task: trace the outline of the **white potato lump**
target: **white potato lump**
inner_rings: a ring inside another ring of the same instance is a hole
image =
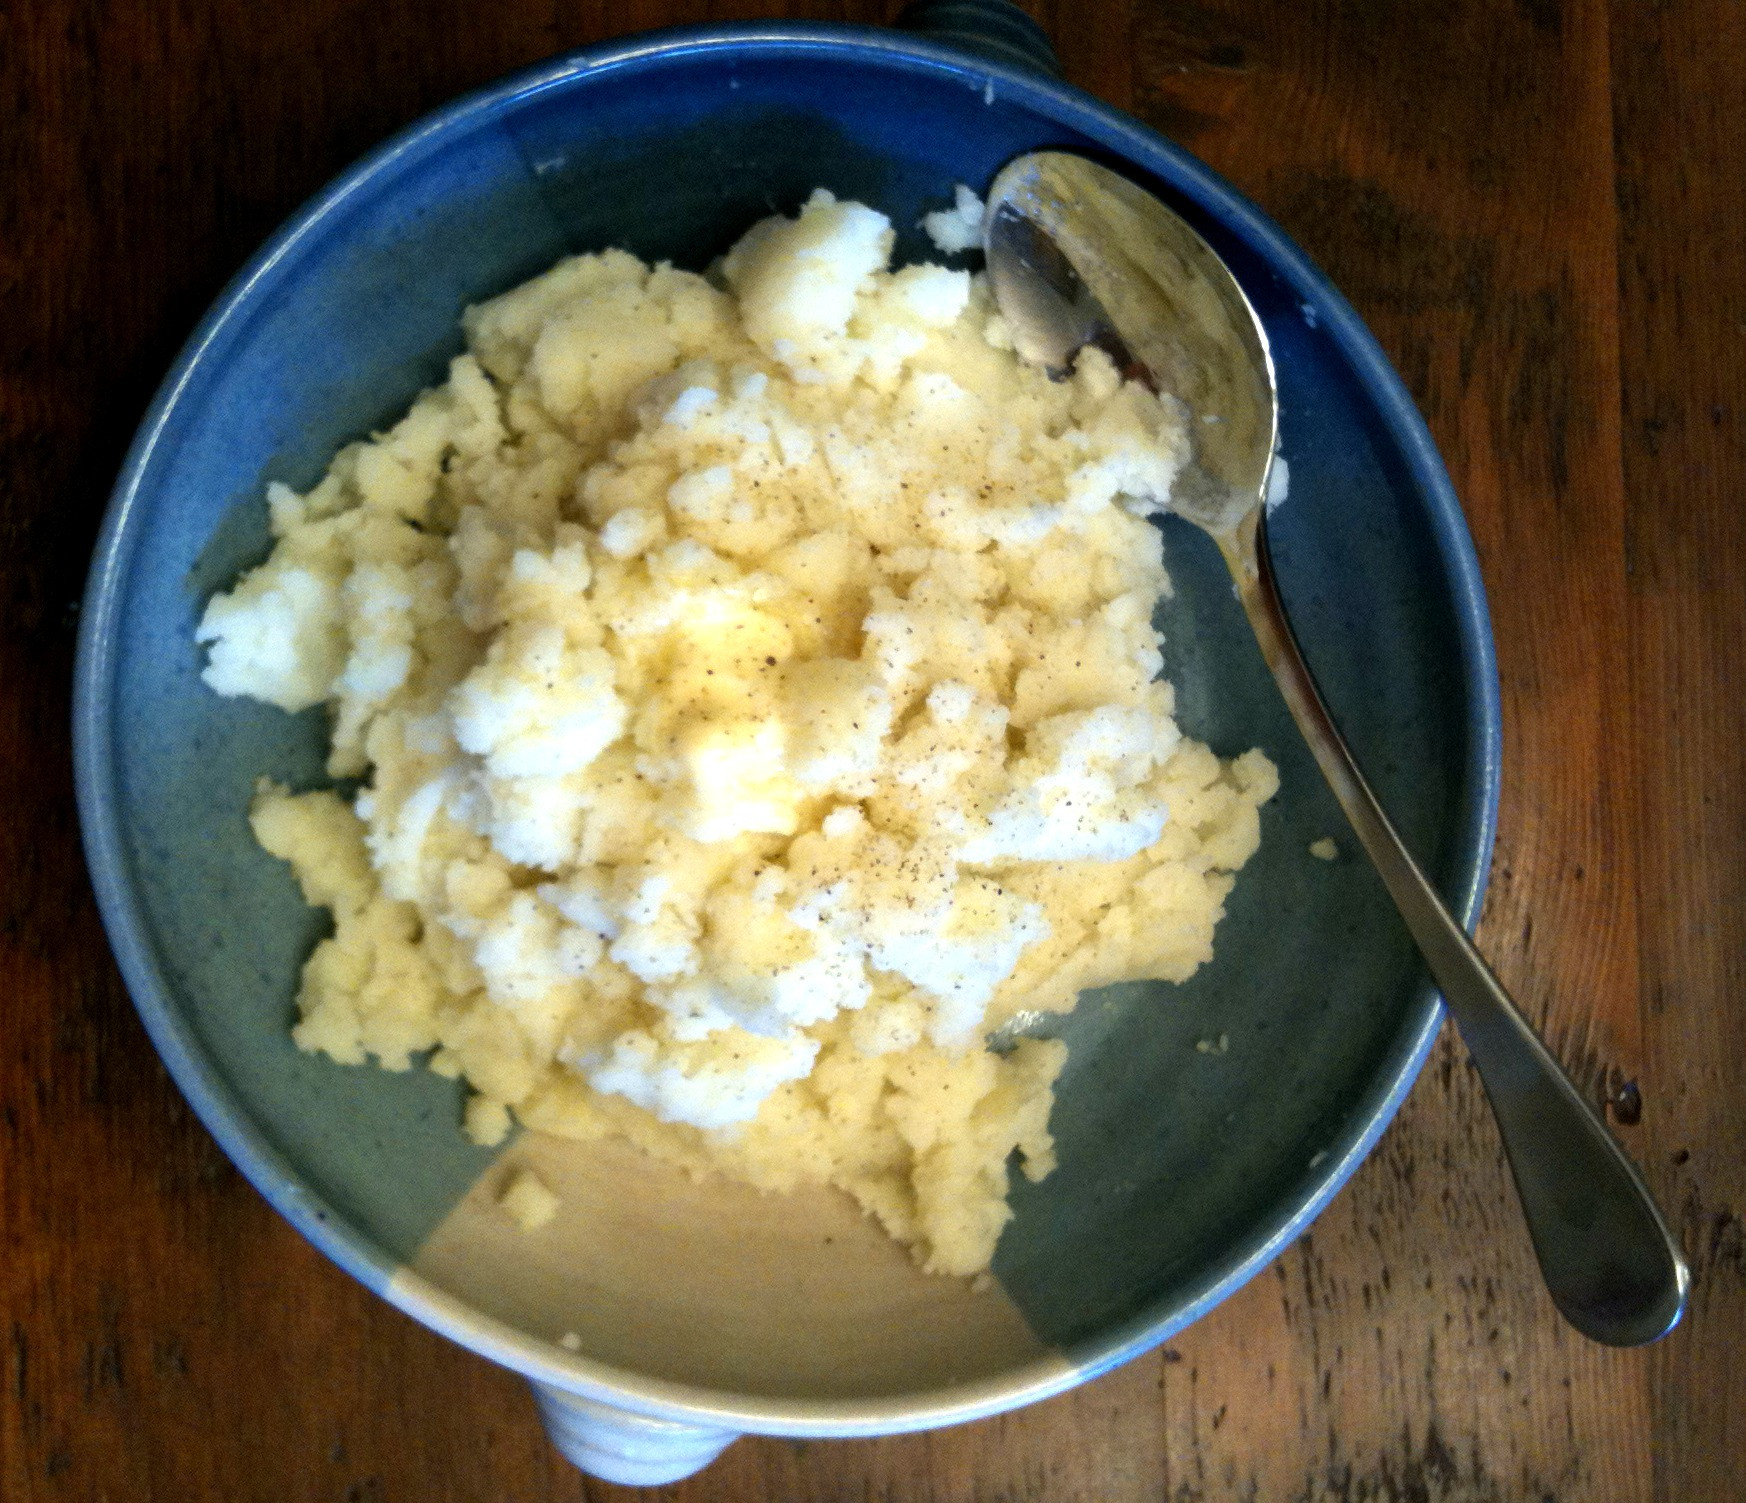
[[[252,825],[336,924],[304,969],[296,1042],[342,1062],[428,1068],[470,1083],[466,1129],[489,1143],[520,1123],[583,1140],[618,1133],[695,1173],[722,1172],[773,1190],[821,1180],[843,1187],[934,1271],[984,1270],[1006,1219],[1009,1158],[1037,1179],[1054,1165],[1048,1118],[1065,1047],[1032,1040],[997,1055],[983,1039],[1018,1010],[1068,1010],[1082,988],[1129,978],[1185,978],[1206,960],[1233,874],[1253,853],[1276,773],[1258,751],[1224,763],[1176,728],[1151,613],[1167,582],[1153,525],[1186,451],[1183,414],[1090,355],[1060,384],[1018,361],[981,277],[929,265],[887,270],[893,234],[883,215],[820,190],[795,218],[758,223],[707,278],[613,252],[578,257],[465,315],[467,351],[391,431],[344,449],[308,495],[268,488],[275,550],[199,623],[211,688],[295,710],[330,707],[332,775],[366,780],[355,799],[261,787]]]

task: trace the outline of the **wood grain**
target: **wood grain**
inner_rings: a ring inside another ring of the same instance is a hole
[[[1074,80],[1188,145],[1260,202],[1319,259],[1377,332],[1427,415],[1467,508],[1491,597],[1504,695],[1506,792],[1481,942],[1599,1099],[1679,1219],[1699,1277],[1689,1325],[1651,1353],[1603,1353],[1566,1332],[1539,1291],[1477,1078],[1446,1038],[1394,1129],[1315,1230],[1239,1296],[1163,1350],[1035,1409],[950,1432],[855,1443],[742,1442],[702,1478],[652,1495],[678,1500],[820,1499],[1406,1500],[1706,1503],[1737,1497],[1746,1440],[1746,1186],[1740,1080],[1746,1061],[1746,694],[1741,643],[1746,624],[1746,31],[1733,0],[1451,0],[1380,5],[1360,0],[1048,0],[1036,7]],[[458,92],[556,50],[645,26],[771,13],[881,22],[896,4],[400,0],[259,7],[223,0],[132,7],[68,1],[0,10],[0,671],[0,1498],[28,1503],[89,1499],[629,1499],[572,1471],[545,1444],[523,1385],[417,1327],[329,1266],[270,1212],[193,1121],[149,1049],[109,960],[79,859],[65,728],[78,594],[107,489],[150,392],[200,311],[265,233],[369,144]]]
[[[1714,40],[1740,33],[1740,16],[1730,4],[1614,6],[1615,106],[1617,126],[1621,328],[1624,363],[1622,458],[1627,498],[1626,567],[1631,654],[1629,688],[1641,780],[1635,801],[1640,868],[1641,993],[1646,1049],[1646,1110],[1655,1167],[1696,1268],[1691,1320],[1652,1356],[1648,1377],[1654,1420],[1656,1497],[1738,1497],[1746,1448],[1746,1376],[1738,1357],[1746,1304],[1746,1158],[1742,1154],[1741,1084],[1746,1066],[1746,952],[1739,906],[1746,887],[1746,676],[1741,630],[1746,589],[1746,517],[1739,494],[1746,456],[1746,200],[1737,167],[1746,149],[1746,78]]]

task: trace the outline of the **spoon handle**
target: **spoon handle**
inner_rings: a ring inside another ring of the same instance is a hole
[[[1639,1172],[1533,1030],[1413,860],[1362,775],[1326,708],[1284,614],[1267,550],[1264,508],[1257,508],[1219,542],[1268,665],[1317,762],[1391,895],[1443,996],[1479,1071],[1496,1117],[1542,1274],[1557,1308],[1583,1334],[1608,1345],[1638,1345],[1669,1332],[1683,1313],[1691,1281],[1687,1265]]]

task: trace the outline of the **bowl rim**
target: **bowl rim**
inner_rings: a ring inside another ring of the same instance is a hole
[[[1010,94],[1056,123],[1081,131],[1126,164],[1145,171],[1243,239],[1315,314],[1397,442],[1448,577],[1470,718],[1446,899],[1469,931],[1477,915],[1495,840],[1501,769],[1501,702],[1490,623],[1477,557],[1458,499],[1427,427],[1386,355],[1348,302],[1270,218],[1198,159],[1126,114],[1063,81],[900,31],[830,23],[756,22],[691,26],[637,33],[564,53],[504,76],[418,119],[346,168],[291,215],[228,283],[182,348],[142,419],[119,474],[95,545],[76,650],[73,713],[75,786],[87,862],[103,921],[130,996],[157,1051],[198,1117],[247,1179],[296,1230],[348,1273],[421,1323],[535,1381],[643,1415],[752,1433],[843,1437],[894,1433],[970,1421],[1051,1396],[1161,1344],[1230,1296],[1304,1233],[1373,1148],[1415,1082],[1441,1027],[1442,1000],[1425,978],[1381,1070],[1348,1112],[1345,1145],[1321,1162],[1296,1205],[1287,1199],[1162,1309],[1155,1305],[1060,1353],[1037,1358],[987,1378],[918,1392],[861,1399],[807,1399],[737,1394],[654,1377],[576,1355],[475,1309],[397,1263],[319,1197],[255,1124],[171,1002],[172,990],[153,953],[120,819],[114,725],[108,713],[118,661],[118,629],[140,498],[172,414],[203,368],[221,357],[281,268],[357,193],[537,97],[583,83],[589,76],[714,52],[793,58],[826,53],[958,79],[968,87]]]

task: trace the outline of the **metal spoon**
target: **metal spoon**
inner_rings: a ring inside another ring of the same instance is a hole
[[[1477,1065],[1496,1116],[1542,1273],[1557,1308],[1583,1334],[1612,1346],[1648,1343],[1669,1332],[1683,1314],[1691,1281],[1687,1265],[1641,1176],[1523,1017],[1411,857],[1352,759],[1301,656],[1277,591],[1267,545],[1265,501],[1277,434],[1277,389],[1266,333],[1230,270],[1190,226],[1153,196],[1105,168],[1071,154],[1047,152],[1019,157],[999,174],[990,190],[983,236],[991,283],[1020,355],[1061,375],[1088,344],[1102,348],[1125,374],[1180,397],[1192,412],[1220,420],[1193,424],[1197,454],[1173,493],[1170,508],[1214,537],[1287,705],[1435,978]]]

